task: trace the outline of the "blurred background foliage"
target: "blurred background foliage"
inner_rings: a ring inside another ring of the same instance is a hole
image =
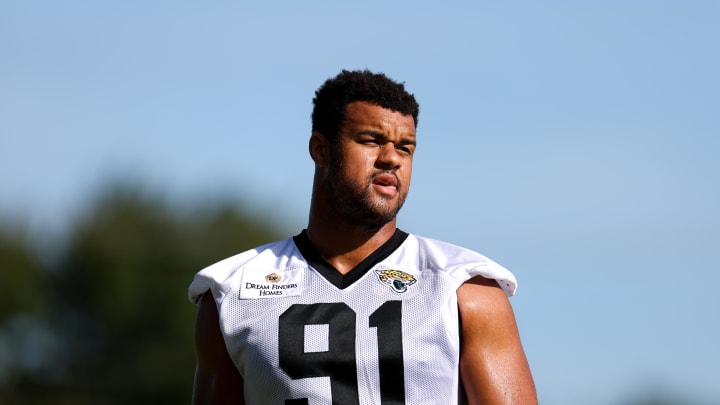
[[[266,217],[245,211],[238,202],[216,203],[188,209],[171,208],[160,195],[147,192],[136,186],[121,184],[109,187],[99,195],[64,237],[50,241],[34,236],[10,219],[0,219],[0,404],[181,404],[190,402],[195,361],[193,334],[195,309],[186,296],[187,286],[198,269],[246,249],[286,236]],[[635,393],[620,405],[689,405],[694,403],[658,388]]]
[[[216,261],[246,249],[281,237],[271,224],[256,215],[241,211],[237,204],[213,205],[209,208],[180,210],[169,207],[160,196],[147,193],[131,186],[117,186],[104,191],[64,237],[52,243],[37,243],[10,220],[0,222],[0,357],[0,404],[170,404],[189,403],[195,362],[193,335],[195,308],[188,300],[186,290],[195,272]]]

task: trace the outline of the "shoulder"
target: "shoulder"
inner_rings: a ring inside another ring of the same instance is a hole
[[[517,287],[517,281],[515,277],[509,270],[480,253],[457,245],[425,237],[410,234],[406,241],[407,248],[417,254],[420,268],[442,271],[459,281],[458,286],[464,282],[476,276],[481,276],[487,279],[495,280],[508,297],[513,295]]]
[[[506,295],[500,287],[496,280],[480,276],[470,279],[457,289],[458,305],[461,313],[471,313],[475,315],[482,314],[488,314],[487,322],[497,318],[498,312],[504,312],[510,308],[509,301]]]
[[[282,240],[276,241],[245,251],[217,262],[199,271],[194,277],[188,289],[188,294],[191,301],[197,304],[202,294],[211,289],[214,295],[224,295],[232,286],[234,280],[239,277],[243,269],[248,266],[258,266],[269,267],[280,266],[280,262],[286,261],[292,257],[296,257],[296,248],[291,237]]]

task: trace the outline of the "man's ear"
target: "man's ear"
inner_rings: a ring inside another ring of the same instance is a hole
[[[313,160],[318,167],[326,167],[328,163],[329,149],[329,141],[324,135],[317,131],[313,131],[310,138],[309,143],[309,149],[310,155]]]

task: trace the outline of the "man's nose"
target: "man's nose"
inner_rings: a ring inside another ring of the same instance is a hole
[[[377,166],[381,167],[385,169],[394,169],[400,166],[400,157],[398,152],[393,143],[388,142],[380,146],[380,153],[377,160]]]

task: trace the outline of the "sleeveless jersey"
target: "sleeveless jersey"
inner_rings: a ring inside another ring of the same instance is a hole
[[[228,352],[244,380],[244,395],[247,404],[299,405],[362,404],[458,404],[463,395],[459,375],[459,320],[456,291],[461,284],[475,276],[495,279],[508,296],[515,292],[516,280],[509,271],[478,253],[446,243],[408,234],[398,230],[390,240],[344,277],[320,256],[303,233],[295,237],[272,243],[241,253],[205,268],[196,275],[189,288],[190,299],[197,303],[204,292],[211,291],[218,308],[220,326]]]

